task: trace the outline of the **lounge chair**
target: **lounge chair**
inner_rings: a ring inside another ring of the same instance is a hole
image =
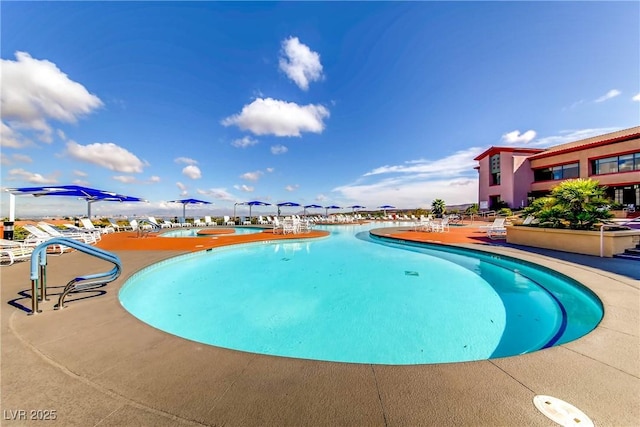
[[[205,217],[204,221],[207,226],[217,226],[217,222],[213,220],[212,220],[211,216],[205,216]]]
[[[484,225],[478,227],[481,229],[485,229],[500,228],[504,228],[506,218],[501,217],[499,218],[495,218],[492,224]]]
[[[86,244],[95,244],[97,241],[93,233],[86,232],[70,231],[62,231],[58,229],[52,225],[42,221],[37,224],[37,227],[41,229],[52,237],[56,237],[69,238],[79,241]]]
[[[488,237],[493,240],[506,238],[507,233],[507,229],[503,227],[494,227],[496,228],[491,228],[486,231]]]
[[[522,224],[523,225],[531,225],[535,219],[536,218],[532,215],[530,215],[526,217]]]
[[[121,225],[115,220],[111,218],[108,219],[111,227],[116,231],[123,231],[132,230],[130,226]]]
[[[22,242],[24,245],[35,247],[53,238],[52,236],[36,226],[31,224],[26,224],[21,226],[30,233]],[[56,244],[49,247],[51,252],[61,254],[72,249],[66,246]]]
[[[22,243],[23,242],[0,239],[0,266],[8,266],[13,264],[17,261],[21,261],[30,259],[35,246]]]
[[[80,221],[82,225],[81,231],[85,232],[92,233],[97,242],[98,241],[101,240],[102,234],[110,233],[116,231],[112,227],[100,228],[96,227],[89,218],[81,218]]]
[[[223,221],[224,225],[235,225],[235,221],[232,221],[229,216],[224,216],[224,220]]]

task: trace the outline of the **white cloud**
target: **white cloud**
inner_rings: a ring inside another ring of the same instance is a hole
[[[24,163],[32,163],[33,161],[31,157],[27,155],[16,153],[11,156],[13,162]]]
[[[609,91],[604,95],[593,101],[597,103],[602,102],[620,95],[621,93],[618,89],[613,89]]]
[[[286,153],[288,150],[288,148],[286,146],[282,145],[275,145],[270,148],[272,154],[277,155]]]
[[[150,182],[155,183],[162,181],[160,180],[162,179],[158,176],[151,176],[149,179]]]
[[[501,141],[506,144],[511,145],[525,145],[532,141],[536,137],[536,132],[532,130],[529,130],[521,134],[519,130],[515,130],[513,131],[502,135]]]
[[[45,177],[39,173],[35,173],[24,170],[24,169],[19,168],[17,169],[13,169],[9,171],[10,180],[18,179],[34,184],[54,184],[59,182],[55,177]]]
[[[128,175],[121,175],[117,176],[113,176],[112,178],[117,181],[124,183],[132,183],[136,182],[136,178],[134,176]]]
[[[15,52],[16,61],[1,59],[0,66],[2,81],[2,87],[0,93],[0,106],[3,117],[13,129],[29,129],[40,133],[40,139],[46,142],[51,142],[51,128],[47,120],[53,120],[70,123],[74,123],[81,117],[90,113],[103,105],[102,101],[95,95],[88,92],[86,88],[79,83],[73,81],[51,61],[34,59],[27,52]]]
[[[86,177],[89,175],[86,172],[78,170],[74,170],[73,173],[76,176],[82,177]]]
[[[334,188],[333,192],[339,193],[340,197],[331,197],[340,205],[357,203],[372,209],[383,204],[390,204],[400,208],[408,208],[429,207],[432,201],[437,198],[441,198],[448,204],[454,204],[473,203],[477,201],[477,172],[473,169],[478,164],[473,159],[485,149],[477,147],[472,147],[440,159],[423,159],[407,161],[399,165],[387,165],[376,168],[364,174],[354,182]]]
[[[244,184],[242,185],[235,185],[234,188],[236,188],[238,190],[245,192],[253,192],[255,189],[256,188],[252,186],[248,186]]]
[[[254,139],[249,136],[244,136],[243,138],[234,140],[231,144],[232,146],[240,148],[244,148],[258,144],[258,140]]]
[[[176,182],[176,185],[180,191],[180,195],[183,196],[187,195],[188,193],[186,185],[185,185],[181,182]]]
[[[387,165],[373,169],[363,175],[365,177],[375,175],[394,173],[415,174],[422,177],[437,176],[456,176],[460,174],[475,172],[473,169],[478,164],[473,159],[484,150],[477,147],[472,147],[465,150],[459,151],[451,155],[441,159],[433,160],[424,159],[408,161],[400,165]]]
[[[198,164],[198,161],[195,160],[190,158],[184,157],[179,157],[175,159],[174,158],[174,162],[179,164],[183,164],[192,165]]]
[[[620,130],[620,128],[596,128],[592,129],[568,130],[560,131],[560,134],[537,139],[530,145],[543,148],[581,140],[613,132]]]
[[[637,101],[640,102],[640,93],[639,93],[634,96],[632,98],[633,101]]]
[[[268,168],[266,168],[266,172],[270,173],[274,172],[275,169],[270,167]]]
[[[297,37],[291,37],[282,41],[282,49],[279,64],[280,68],[290,79],[294,81],[299,88],[306,91],[310,82],[323,79],[323,67],[320,61],[320,55],[316,52],[312,51],[309,47],[301,43]]]
[[[219,200],[227,201],[231,202],[235,200],[234,196],[228,192],[227,192],[225,188],[212,188],[208,190],[197,190],[198,193],[202,195],[206,195]]]
[[[189,165],[182,169],[182,174],[192,179],[200,179],[202,175],[200,170],[197,166],[193,165]]]
[[[477,201],[478,184],[477,177],[442,179],[428,179],[406,176],[385,179],[369,184],[354,184],[337,187],[333,191],[340,193],[343,200],[364,205],[371,209],[384,204],[390,204],[399,208],[428,208],[434,199],[439,198],[444,200],[449,205],[454,204],[473,203]]]
[[[28,145],[29,141],[24,139],[22,135],[14,130],[3,121],[0,124],[0,146],[8,148],[21,148]]]
[[[228,126],[235,125],[245,131],[249,131],[257,135],[271,134],[277,136],[301,136],[301,132],[321,133],[325,127],[323,120],[331,114],[323,105],[310,105],[301,106],[295,103],[268,98],[264,99],[260,98],[243,107],[240,113],[226,118],[221,121],[221,125]]]
[[[243,179],[251,181],[257,181],[263,173],[262,171],[256,171],[254,172],[248,172],[241,175],[240,177]]]
[[[297,184],[295,185],[287,185],[285,188],[286,191],[292,192],[298,189],[299,187],[299,185]]]
[[[95,143],[84,146],[70,140],[67,144],[67,153],[72,157],[79,160],[101,166],[114,171],[126,173],[142,173],[144,164],[140,159],[124,148],[112,143]]]

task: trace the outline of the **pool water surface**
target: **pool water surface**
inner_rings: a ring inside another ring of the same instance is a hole
[[[385,364],[418,364],[468,361],[522,354],[573,340],[591,331],[602,318],[602,306],[594,294],[571,279],[549,270],[509,258],[458,249],[396,243],[371,237],[368,230],[381,224],[352,226],[324,226],[332,232],[328,238],[288,242],[256,243],[207,251],[171,259],[144,269],[130,278],[119,293],[123,307],[144,322],[166,332],[199,342],[246,352],[327,361]]]

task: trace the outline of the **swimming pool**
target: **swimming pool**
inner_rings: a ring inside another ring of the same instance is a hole
[[[591,331],[602,318],[602,305],[595,295],[575,281],[550,270],[510,258],[459,249],[403,244],[371,237],[368,230],[376,225],[318,227],[332,231],[326,239],[289,242],[254,243],[182,256],[143,269],[126,282],[119,294],[123,307],[139,319],[159,329],[194,341],[247,352],[328,361],[403,365],[468,361],[522,354],[573,340]]]
[[[264,230],[262,228],[242,227],[224,227],[216,228],[214,227],[208,228],[202,227],[204,228],[188,228],[165,231],[158,235],[161,237],[212,237],[212,234],[198,234],[198,232],[209,229],[218,231],[215,235],[244,234],[260,233]],[[223,230],[228,230],[228,233],[224,233]]]

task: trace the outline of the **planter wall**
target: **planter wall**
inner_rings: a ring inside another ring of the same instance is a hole
[[[601,236],[599,231],[589,231],[543,228],[520,226],[507,226],[507,243],[543,248],[575,253],[600,256],[601,246]],[[640,230],[624,230],[622,231],[604,231],[602,240],[603,246],[603,256],[608,257],[622,253],[627,249],[634,248],[640,241]]]

